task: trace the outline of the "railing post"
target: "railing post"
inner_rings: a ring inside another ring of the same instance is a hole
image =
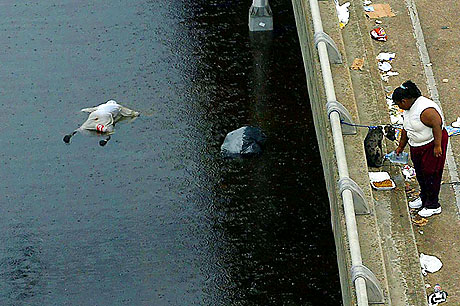
[[[271,9],[269,5],[268,0],[254,0],[249,10],[249,31],[269,31],[273,30],[273,18]]]

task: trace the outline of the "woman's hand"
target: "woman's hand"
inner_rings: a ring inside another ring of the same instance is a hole
[[[401,154],[404,150],[404,148],[402,148],[399,146],[395,149],[395,153],[398,155]]]
[[[434,156],[437,157],[441,157],[442,155],[442,150],[441,146],[435,146],[434,149]]]

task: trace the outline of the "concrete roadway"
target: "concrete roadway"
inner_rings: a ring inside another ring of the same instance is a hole
[[[417,1],[415,10],[414,5],[415,1],[408,0],[404,1],[388,1],[396,13],[397,17],[381,19],[385,21],[385,28],[389,36],[389,42],[381,44],[375,43],[380,48],[396,53],[396,59],[394,63],[394,70],[400,72],[399,76],[391,78],[388,85],[394,87],[398,86],[407,79],[411,79],[419,85],[424,95],[432,98],[433,88],[439,92],[439,100],[443,110],[447,124],[455,121],[460,114],[460,89],[457,83],[460,78],[460,58],[455,48],[460,45],[460,37],[456,29],[460,5],[459,1]],[[441,203],[443,210],[441,215],[430,217],[428,224],[422,227],[413,227],[419,253],[434,255],[441,259],[443,266],[441,270],[425,277],[425,283],[434,286],[437,282],[449,294],[448,301],[442,305],[460,305],[460,275],[459,271],[460,257],[460,224],[457,198],[452,184],[444,184],[441,191]],[[457,180],[456,165],[460,164],[460,136],[450,137],[453,158],[445,165],[444,178],[444,183],[450,183]],[[416,12],[418,12],[420,23],[431,64],[421,66],[421,60],[419,52],[422,42],[418,33],[415,39],[413,34],[417,29]],[[435,86],[428,89],[430,68],[432,68]],[[428,287],[427,294],[431,293],[433,289]],[[447,78],[447,82],[442,81]]]
[[[460,78],[460,56],[456,49],[460,44],[460,37],[457,24],[460,7],[460,1],[436,1],[418,0],[414,10],[414,0],[390,0],[373,2],[390,4],[396,17],[379,18],[388,35],[388,42],[373,41],[368,32],[377,26],[374,19],[367,18],[362,7],[362,0],[349,0],[351,4],[350,10],[351,14],[349,24],[339,32],[334,14],[335,10],[332,1],[320,1],[321,12],[326,32],[335,40],[344,56],[344,65],[333,65],[334,80],[339,101],[354,100],[356,107],[356,113],[351,109],[358,123],[372,125],[390,123],[385,96],[406,80],[410,79],[420,86],[423,95],[430,97],[436,91],[429,90],[427,85],[429,78],[433,78],[436,86],[447,123],[455,121],[460,114],[460,86],[457,82]],[[433,286],[438,283],[449,294],[447,302],[440,305],[460,305],[460,231],[459,206],[454,188],[459,188],[454,184],[443,184],[441,194],[442,214],[431,217],[426,225],[419,227],[410,222],[417,212],[408,210],[405,194],[405,184],[398,167],[386,163],[381,169],[369,169],[369,171],[389,171],[397,185],[396,190],[389,192],[376,191],[372,192],[380,234],[386,273],[384,289],[388,305],[427,305],[424,296],[433,292]],[[458,180],[456,168],[460,163],[460,136],[454,136],[450,138],[452,155],[444,172],[444,183],[451,183]],[[380,52],[396,52],[396,59],[392,62],[393,70],[399,72],[398,76],[390,77],[389,82],[383,82],[380,78],[375,57]],[[420,253],[437,256],[444,263],[441,271],[422,277],[418,263],[418,257]],[[418,47],[422,48],[420,32],[413,25],[415,16],[419,16],[430,61],[428,65],[423,64]],[[353,59],[362,57],[366,60],[362,71],[346,70],[342,67],[350,67]],[[351,162],[352,157],[348,156],[350,172],[366,175],[361,169],[353,169],[361,164]],[[396,148],[396,143],[387,142],[385,150],[389,152]],[[365,233],[360,232],[361,243],[365,245]],[[360,130],[360,135],[364,138],[367,131]],[[364,262],[373,260],[364,254]],[[414,180],[410,185],[417,188],[417,184]],[[420,40],[417,44],[414,32]]]

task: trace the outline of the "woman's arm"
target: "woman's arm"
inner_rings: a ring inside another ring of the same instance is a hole
[[[442,120],[440,115],[435,108],[426,108],[421,114],[420,118],[422,122],[427,126],[432,128],[433,132],[434,140],[434,156],[439,157],[442,155],[441,141],[442,139]]]
[[[408,141],[407,134],[406,130],[405,129],[401,129],[401,134],[399,144],[395,151],[398,155],[404,151],[405,146],[406,146]]]

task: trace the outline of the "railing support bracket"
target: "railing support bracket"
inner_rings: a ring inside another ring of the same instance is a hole
[[[364,194],[362,190],[355,181],[348,177],[342,177],[338,182],[338,186],[340,194],[345,190],[349,190],[352,192],[355,214],[360,215],[369,214],[370,210],[366,200],[365,199]]]
[[[314,34],[314,39],[315,47],[318,48],[318,46],[319,42],[323,42],[326,44],[327,48],[327,52],[331,62],[335,64],[341,64],[343,63],[341,55],[335,43],[331,37],[323,31],[322,32],[318,32]]]
[[[384,299],[383,292],[380,286],[379,282],[373,272],[364,265],[353,265],[351,271],[353,284],[357,278],[364,278],[366,282],[366,287],[370,304],[384,304]]]
[[[340,119],[344,122],[348,124],[346,125],[342,124],[342,134],[345,135],[353,135],[357,134],[357,131],[355,126],[353,126],[353,121],[350,114],[346,108],[340,103],[337,101],[330,101],[326,104],[328,116],[330,116],[331,112],[335,111],[339,113]]]

